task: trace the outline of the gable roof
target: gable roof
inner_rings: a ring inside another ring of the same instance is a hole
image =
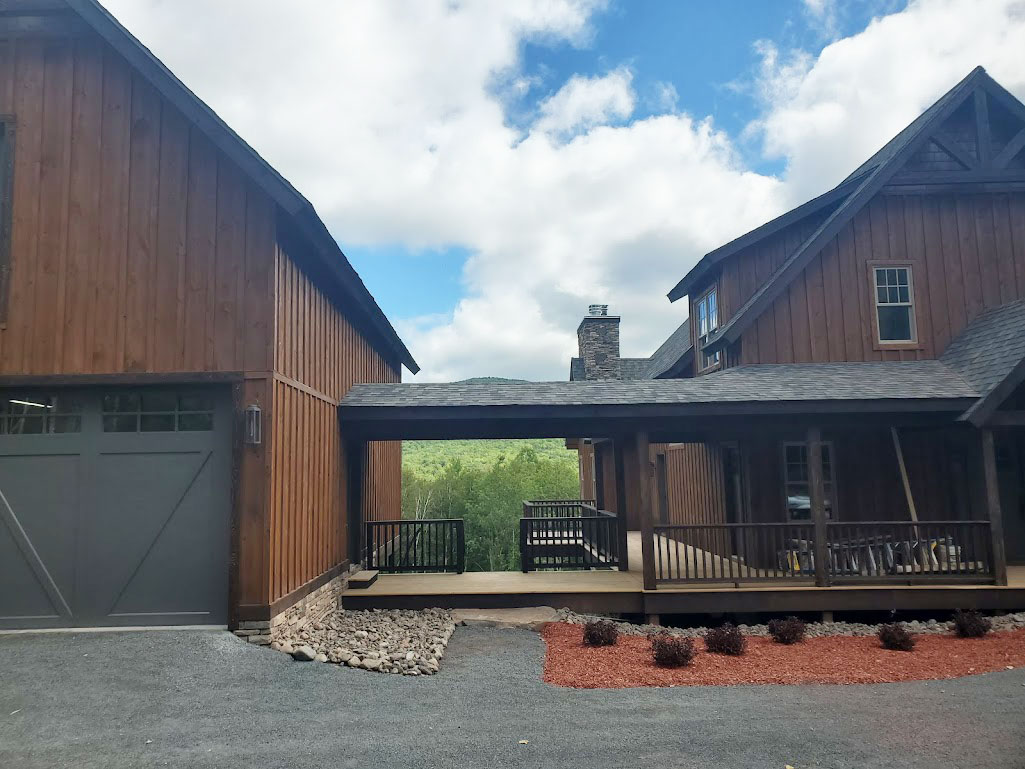
[[[833,191],[847,191],[842,201],[768,279],[716,333],[710,336],[703,349],[717,349],[736,341],[740,335],[775,299],[821,249],[879,190],[928,139],[932,131],[952,114],[976,90],[983,87],[1006,106],[1016,105],[1015,110],[1025,112],[1025,107],[990,77],[981,66],[976,68],[856,170]]]
[[[309,243],[314,254],[324,266],[375,334],[410,372],[417,374],[419,367],[391,324],[341,250],[310,202],[168,69],[163,63],[96,0],[65,0],[68,6],[132,66],[165,98],[176,107],[273,199]]]
[[[853,191],[861,175],[852,175],[838,186],[815,198],[775,218],[753,230],[705,254],[693,268],[667,293],[668,299],[672,302],[690,294],[699,283],[710,273],[716,265],[734,254],[807,217],[841,204]]]
[[[1017,300],[983,313],[969,324],[950,344],[939,360],[956,371],[979,392],[979,400],[961,418],[977,425],[982,425],[1018,385],[1025,379],[1025,300]]]

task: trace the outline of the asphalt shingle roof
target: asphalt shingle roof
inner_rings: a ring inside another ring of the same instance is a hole
[[[987,311],[974,320],[951,343],[941,357],[941,361],[959,374],[979,391],[980,397],[985,397],[1010,374],[1012,370],[1025,356],[1025,301],[1018,300]]]
[[[690,328],[690,320],[686,319],[650,357],[647,372],[647,377],[656,378],[671,369],[692,347]]]
[[[355,385],[341,402],[342,407],[399,407],[543,406],[606,405],[666,405],[708,403],[833,401],[963,399],[978,398],[979,390],[941,360],[926,361],[766,365],[742,366],[691,379],[606,380],[578,382],[547,382],[507,384],[419,383],[379,383]]]

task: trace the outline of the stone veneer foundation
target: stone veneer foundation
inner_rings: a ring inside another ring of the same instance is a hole
[[[360,568],[352,567],[310,593],[282,612],[268,620],[242,621],[233,633],[251,643],[262,645],[269,645],[278,637],[287,631],[299,631],[303,626],[320,619],[339,606],[341,593],[345,590],[350,576]]]

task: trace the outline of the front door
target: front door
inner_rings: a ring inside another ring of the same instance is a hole
[[[1025,436],[1022,431],[1016,430],[998,436],[997,445],[997,467],[1001,496],[1001,508],[1004,526],[1006,556],[1010,563],[1025,563]]]

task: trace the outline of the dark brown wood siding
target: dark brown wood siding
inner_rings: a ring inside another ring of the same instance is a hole
[[[21,39],[0,41],[0,114],[12,116],[16,123],[9,307],[7,323],[0,330],[0,375],[234,371],[270,370],[271,318],[270,274],[275,238],[275,205],[174,108],[99,39],[88,35],[68,40]]]
[[[835,456],[836,519],[842,521],[907,521],[910,515],[891,434],[888,430],[826,431],[822,435],[831,446]],[[920,520],[959,520],[984,517],[979,500],[968,485],[972,474],[972,447],[965,436],[951,431],[925,431],[903,430],[899,433],[913,497]],[[768,434],[745,440],[741,444],[747,459],[746,469],[752,522],[780,522],[786,520],[783,468],[783,444],[787,441],[803,441],[802,435],[796,434]]]
[[[744,363],[906,360],[938,358],[953,338],[982,311],[1025,296],[1025,192],[960,195],[917,195],[879,194],[855,216],[740,338],[740,361]],[[903,262],[912,264],[918,339],[917,349],[880,349],[875,337],[869,263],[875,261]],[[745,293],[752,269],[761,283],[758,255],[745,253],[732,260],[720,279],[724,298]],[[734,312],[737,306],[730,299],[727,307]]]
[[[398,364],[386,361],[350,322],[328,294],[321,290],[286,251],[278,248],[275,271],[277,297],[274,398],[274,448],[271,461],[270,552],[269,574],[271,602],[286,595],[344,561],[348,554],[346,461],[335,407],[355,382],[399,382]],[[401,442],[382,442],[370,444],[368,465],[363,479],[364,519],[369,520],[396,518],[401,514]]]
[[[653,446],[655,453],[664,453],[666,457],[668,520],[669,524],[725,523],[723,464],[719,446],[715,444],[696,443],[692,444],[661,444]]]
[[[718,277],[718,309],[720,325],[725,323],[783,263],[788,255],[813,233],[825,217],[823,212],[791,225],[734,255],[725,261]],[[760,356],[775,356],[779,362],[793,362],[795,344],[803,350],[803,331],[799,326],[796,339],[789,302],[780,302],[759,321],[756,330],[753,326],[745,335],[745,344],[757,350]],[[709,284],[693,292],[691,303],[691,317],[695,317],[692,303],[708,289]],[[812,297],[819,297],[817,277],[812,275]],[[700,355],[696,351],[694,363],[695,375],[700,365]],[[697,325],[692,323],[692,342],[696,343]],[[735,362],[727,357],[727,365]],[[820,302],[812,300],[817,307]]]

